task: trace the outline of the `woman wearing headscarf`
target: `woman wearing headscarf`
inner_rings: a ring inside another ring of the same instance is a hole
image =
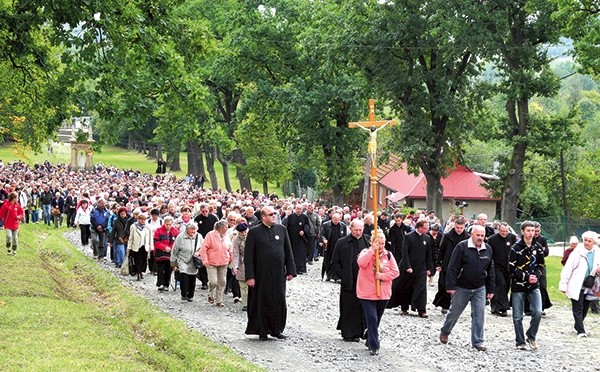
[[[196,283],[196,277],[198,270],[194,262],[194,255],[198,256],[200,248],[203,242],[202,235],[197,233],[198,227],[195,222],[191,222],[184,226],[184,232],[180,233],[175,240],[171,254],[170,262],[173,269],[179,272],[181,295],[181,300],[191,302],[194,296]]]
[[[244,263],[244,253],[248,227],[247,223],[243,222],[234,227],[237,233],[232,243],[232,272],[239,284],[241,295],[242,311],[247,311],[248,287],[246,283]]]
[[[207,270],[209,282],[209,287],[208,302],[219,307],[224,307],[223,301],[223,297],[226,281],[227,267],[231,261],[231,243],[226,236],[228,225],[226,220],[219,220],[215,225],[213,230],[206,235],[200,251],[200,256],[203,263]]]
[[[163,221],[163,225],[154,231],[154,257],[157,267],[157,286],[159,292],[168,291],[171,275],[171,266],[170,264],[171,254],[176,238],[179,234],[179,231],[173,225],[173,217],[169,216],[166,216]]]
[[[151,230],[145,223],[148,216],[144,213],[140,213],[138,216],[137,221],[131,225],[129,237],[127,244],[127,250],[129,255],[129,259],[134,261],[130,265],[137,276],[137,281],[143,279],[143,274],[147,268],[148,252],[154,249],[154,241]],[[130,275],[134,275],[131,271]]]
[[[378,235],[371,238],[371,247],[363,250],[359,255],[357,262],[359,267],[359,271],[357,281],[357,297],[360,299],[365,317],[367,328],[367,340],[366,344],[373,356],[378,355],[380,346],[378,328],[387,303],[391,296],[392,281],[399,276],[399,270],[397,264],[393,255],[385,249],[385,236],[383,231],[379,230]],[[378,279],[380,282],[380,295],[378,296],[376,292],[376,283]],[[379,271],[375,268],[376,259],[376,255],[379,255]]]
[[[559,285],[559,290],[567,295],[571,300],[573,317],[575,322],[574,327],[577,332],[577,338],[587,337],[583,322],[590,307],[590,301],[586,299],[586,294],[591,291],[591,287],[589,288],[584,287],[584,280],[589,276],[596,276],[600,275],[600,250],[596,245],[598,238],[598,233],[591,231],[587,231],[582,234],[583,246],[575,248],[567,260],[565,265],[562,270]]]

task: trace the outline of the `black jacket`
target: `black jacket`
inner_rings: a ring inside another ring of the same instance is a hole
[[[487,243],[483,243],[484,249],[479,250],[474,247],[469,247],[470,240],[463,240],[455,247],[451,257],[446,276],[446,290],[454,290],[458,287],[469,289],[475,289],[485,285],[486,289],[486,293],[494,293],[495,285],[495,274],[492,249]]]
[[[451,256],[456,245],[462,241],[469,239],[470,235],[465,229],[462,234],[458,235],[454,229],[451,229],[450,231],[443,235],[440,245],[439,253],[438,258],[438,262],[436,262],[436,267],[441,267],[443,272],[447,271]]]
[[[511,291],[516,292],[531,292],[539,287],[539,281],[534,284],[529,284],[529,276],[533,274],[540,278],[543,274],[545,266],[545,260],[543,250],[535,240],[529,248],[525,243],[522,238],[511,249],[509,260],[509,268],[511,276]]]

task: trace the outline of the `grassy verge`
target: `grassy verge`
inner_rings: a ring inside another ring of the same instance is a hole
[[[112,165],[120,169],[132,169],[151,174],[155,174],[157,166],[156,160],[148,158],[143,154],[136,151],[130,151],[122,148],[111,146],[104,146],[101,152],[94,152],[94,163],[102,163],[108,166]],[[5,164],[13,161],[20,160],[32,165],[35,163],[42,163],[47,160],[54,164],[66,164],[70,163],[71,150],[69,145],[59,143],[53,145],[53,151],[50,155],[45,148],[40,154],[35,154],[31,152],[14,145],[4,145],[0,146],[0,158]],[[182,152],[180,155],[180,163],[182,171],[174,172],[175,176],[180,179],[185,177],[188,169],[187,162],[187,153]],[[224,190],[225,184],[222,165],[218,162],[215,162],[215,171],[217,178],[219,187]],[[235,165],[230,165],[229,168],[231,185],[233,190],[240,189],[239,180],[235,177],[236,169]],[[275,191],[278,195],[282,195],[281,188],[276,187],[274,184],[269,184],[269,191]],[[252,187],[262,192],[262,184],[252,180]],[[206,182],[204,187],[210,187],[210,182]]]
[[[186,327],[183,322],[175,320],[121,285],[117,278],[104,271],[69,244],[61,235],[61,230],[51,232],[40,225],[29,225],[21,227],[18,255],[14,257],[0,254],[0,345],[0,371],[77,370],[121,370],[125,371],[206,370],[232,371],[261,369],[235,354],[229,349],[213,342]]]
[[[570,300],[566,296],[566,295],[559,291],[558,286],[560,279],[560,274],[563,266],[560,262],[562,257],[550,256],[545,258],[546,263],[546,267],[547,287],[548,293],[553,305],[557,305],[570,306]]]

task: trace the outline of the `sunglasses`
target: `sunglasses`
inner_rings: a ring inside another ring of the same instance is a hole
[[[275,213],[269,213],[265,215],[268,216],[270,217],[275,215]]]

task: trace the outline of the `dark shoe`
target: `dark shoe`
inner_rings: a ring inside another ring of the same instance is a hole
[[[408,311],[404,310],[401,310],[400,314],[404,316],[409,315]]]
[[[442,331],[439,336],[439,339],[442,344],[447,344],[448,342],[448,336],[450,335],[444,334]]]
[[[187,302],[193,302],[193,298],[187,298]]]
[[[507,311],[503,310],[505,311],[499,311],[498,310],[497,315],[501,317],[506,317],[508,316]]]
[[[187,298],[183,296],[181,297],[181,301],[187,301]]]
[[[212,304],[214,303],[214,301],[213,297],[209,296],[207,298],[209,303]]]
[[[344,341],[349,342],[359,342],[360,340],[360,338],[358,337],[347,337],[349,338],[344,338]]]
[[[479,345],[475,345],[474,348],[478,351],[486,351],[487,349],[487,347],[485,345],[481,344]]]
[[[281,333],[278,334],[274,335],[272,335],[272,336],[278,339],[283,340],[287,339],[287,336],[286,336]]]
[[[541,314],[544,318],[546,315],[545,310],[544,312],[543,310]]]
[[[217,305],[215,306],[219,307],[223,307],[226,306],[222,303],[220,302],[215,304]]]
[[[244,312],[248,310],[247,307],[248,306],[242,306],[242,311],[244,311]]]
[[[430,316],[425,312],[420,312],[419,315],[420,318],[427,318]]]
[[[313,263],[314,262],[310,261],[306,263],[309,265],[313,265]]]
[[[446,309],[442,308],[441,311],[442,314],[447,314],[448,313],[448,309]]]
[[[266,336],[259,336],[259,340],[262,341],[267,341],[268,339],[268,337]]]
[[[319,259],[317,256],[314,260],[315,262],[319,261]]]
[[[201,288],[201,290],[207,290],[208,288],[208,286],[206,285],[202,285]]]
[[[526,313],[525,311],[525,315],[530,316],[532,315],[532,312],[531,311],[527,311]]]
[[[379,354],[379,350],[377,349],[370,349],[370,355],[375,356],[377,356]]]

